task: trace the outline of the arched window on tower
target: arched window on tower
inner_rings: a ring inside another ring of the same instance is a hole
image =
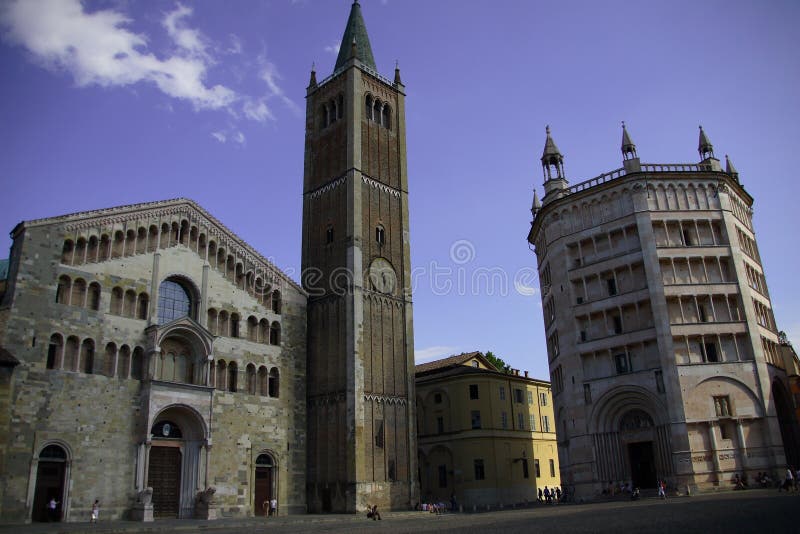
[[[329,224],[326,229],[326,244],[329,244],[333,243],[334,239],[334,230],[333,226]]]
[[[124,305],[123,316],[132,318],[135,317],[135,311],[137,299],[135,291],[130,289],[125,292],[124,301]]]
[[[269,326],[269,322],[265,319],[261,319],[259,323],[259,342],[265,344],[269,344],[270,338],[269,330],[270,330]]]
[[[77,265],[85,263],[87,244],[85,238],[81,237],[77,239],[76,244],[73,263]]]
[[[88,242],[87,251],[87,262],[96,262],[98,259],[99,246],[99,242],[98,237],[93,235],[89,238]]]
[[[139,227],[136,238],[136,253],[141,254],[146,252],[147,238],[147,229],[144,227]]]
[[[59,334],[56,333],[51,336],[47,354],[46,367],[48,369],[60,369],[61,367],[63,355],[63,337]]]
[[[218,320],[217,335],[228,337],[229,335],[229,315],[227,311],[221,310],[218,316]]]
[[[253,316],[249,316],[247,322],[247,337],[249,341],[254,342],[258,342],[258,320]]]
[[[270,329],[270,345],[280,345],[280,338],[281,328],[279,322],[273,322]]]
[[[118,258],[122,256],[124,252],[124,241],[125,239],[124,234],[121,230],[117,230],[114,235],[114,240],[112,248],[112,258]]]
[[[101,290],[101,286],[96,282],[92,282],[89,286],[88,292],[87,303],[88,308],[95,311],[99,310],[100,304]]]
[[[381,247],[385,244],[385,230],[382,225],[378,225],[375,229],[375,239],[378,246]]]
[[[230,337],[235,338],[240,338],[240,316],[236,313],[232,313],[230,317]]]
[[[369,121],[373,119],[373,100],[371,95],[367,95],[365,101],[365,119]]]
[[[381,122],[382,126],[388,129],[391,129],[391,109],[388,104],[384,104],[381,117]]]
[[[103,366],[103,374],[109,377],[113,377],[115,373],[116,362],[117,358],[117,348],[115,343],[111,342],[107,344],[105,350]]]
[[[62,249],[61,263],[69,265],[72,261],[74,246],[73,241],[69,239],[64,241]]]
[[[377,122],[381,121],[382,104],[377,98],[374,102],[373,107],[373,112],[372,119]]]
[[[80,347],[80,340],[75,336],[70,336],[67,340],[64,353],[63,369],[69,371],[78,372],[78,359]]]
[[[59,279],[56,292],[56,302],[62,304],[67,304],[69,303],[71,288],[71,279],[66,275],[61,275]]]
[[[216,381],[215,388],[223,392],[226,388],[226,382],[228,378],[226,373],[227,367],[225,360],[217,360],[216,377]]]
[[[279,372],[277,368],[273,367],[269,372],[269,397],[279,398]]]
[[[72,287],[70,304],[73,306],[83,307],[84,305],[87,287],[86,283],[82,278],[78,278],[73,281]]]
[[[247,388],[247,393],[252,395],[256,395],[256,370],[254,365],[251,363],[246,366]]]
[[[135,245],[136,247],[136,231],[130,228],[126,233],[125,247],[124,256],[133,256],[136,252]]]
[[[114,287],[111,292],[110,313],[114,315],[122,315],[123,295],[123,290],[119,287]]]
[[[143,292],[138,295],[137,310],[137,318],[141,320],[146,320],[147,318],[149,303],[149,295]]]
[[[133,353],[130,366],[130,376],[132,379],[141,380],[144,378],[144,352],[142,348],[137,346],[134,350]]]
[[[81,351],[80,358],[82,371],[87,374],[92,374],[94,371],[94,356],[95,348],[94,341],[90,339],[83,340],[81,347]]]
[[[338,97],[337,108],[337,119],[341,119],[343,118],[344,110],[344,99],[342,94],[341,93]]]
[[[110,258],[110,254],[111,242],[110,237],[106,234],[102,234],[100,240],[99,250],[98,257],[98,261],[105,261]]]
[[[236,392],[238,384],[238,368],[236,362],[229,362],[227,370],[228,374],[227,379],[227,390],[231,392]]]
[[[274,290],[272,294],[272,311],[277,314],[281,314],[282,303],[281,300],[281,295],[278,290]]]
[[[258,391],[259,395],[264,396],[268,396],[268,369],[264,366],[260,366],[258,370]]]
[[[323,104],[320,108],[320,128],[323,129],[327,128],[329,124],[328,115],[328,108],[327,104]]]
[[[118,378],[127,379],[133,375],[131,353],[129,345],[123,345],[119,348],[116,374]]]

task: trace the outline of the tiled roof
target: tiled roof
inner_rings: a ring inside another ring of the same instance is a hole
[[[483,358],[483,354],[477,350],[473,352],[465,353],[434,361],[421,364],[415,366],[415,372],[420,373],[453,366],[462,365],[467,361],[478,356]]]
[[[352,5],[346,28],[340,44],[340,48],[334,70],[335,71],[342,67],[351,57],[353,41],[355,41],[357,59],[372,69],[377,71],[366,28],[361,12],[359,3],[356,1]]]

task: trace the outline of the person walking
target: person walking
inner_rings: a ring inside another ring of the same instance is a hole
[[[99,518],[99,513],[100,503],[98,499],[96,499],[92,505],[90,522],[93,523],[97,523],[97,522]]]
[[[52,522],[58,521],[58,515],[57,511],[59,502],[52,496],[47,505],[47,512],[48,520]]]
[[[269,516],[276,516],[277,514],[277,502],[276,498],[273,497],[269,502]]]
[[[666,489],[665,481],[659,479],[658,484],[658,497],[662,499],[662,500],[666,500],[666,493],[665,489]]]
[[[784,489],[788,492],[793,488],[794,482],[794,477],[792,468],[789,466],[786,471],[785,475],[785,479],[783,485],[779,487],[779,492]]]

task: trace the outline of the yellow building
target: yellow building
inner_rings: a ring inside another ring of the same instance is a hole
[[[415,366],[416,382],[420,493],[424,502],[451,502],[452,497],[465,508],[519,504],[536,500],[539,488],[559,486],[560,482],[556,438],[550,382],[529,378],[526,371],[522,376],[515,370],[509,373],[500,372],[479,352],[471,352]]]

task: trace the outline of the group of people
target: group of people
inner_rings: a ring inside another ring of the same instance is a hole
[[[273,497],[272,499],[267,499],[263,502],[262,507],[265,517],[271,517],[277,515],[277,499]]]
[[[423,502],[418,505],[418,510],[425,511],[435,514],[440,515],[448,510],[448,505],[443,502],[433,502],[427,503]]]
[[[379,513],[377,505],[367,505],[367,517],[368,519],[377,520],[382,520],[380,513]]]
[[[60,502],[55,499],[55,497],[51,497],[47,504],[47,521],[59,521],[60,519],[58,509]],[[96,499],[93,504],[91,510],[90,523],[96,523],[99,518],[100,500]]]
[[[548,504],[556,504],[562,501],[562,491],[560,487],[555,487],[551,489],[547,486],[545,486],[543,491],[541,487],[538,490],[538,502]]]
[[[635,489],[632,483],[626,482],[621,481],[615,484],[613,481],[609,481],[607,486],[601,491],[602,495],[607,495],[611,496],[623,493],[632,494]]]

